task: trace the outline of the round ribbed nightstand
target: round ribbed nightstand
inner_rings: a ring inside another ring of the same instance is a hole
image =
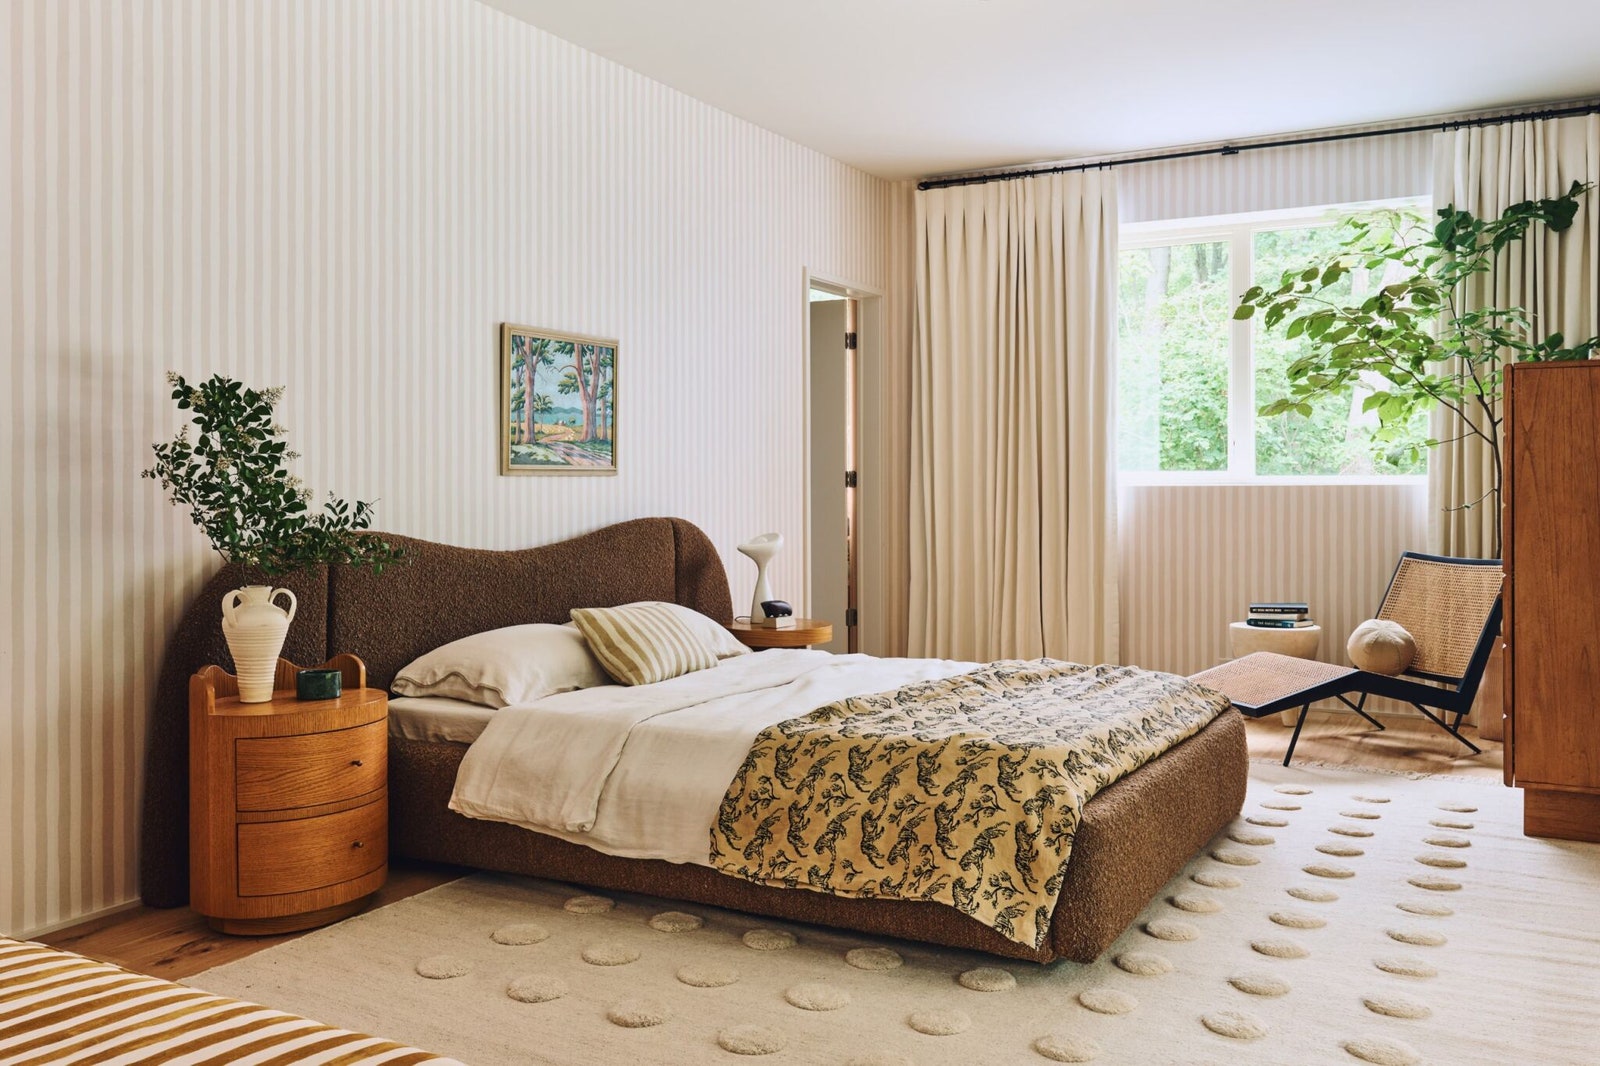
[[[749,647],[758,649],[807,647],[828,642],[832,639],[833,628],[831,622],[805,618],[797,618],[793,627],[779,628],[754,626],[746,622],[735,621],[729,627],[736,638]]]
[[[216,930],[230,934],[259,935],[296,931],[332,922],[359,911],[385,882],[387,869],[387,694],[365,687],[365,666],[354,656],[340,654],[323,667],[342,671],[344,692],[335,699],[302,701],[295,698],[296,665],[279,658],[271,702],[240,703],[235,676],[211,665],[190,678],[191,905]]]

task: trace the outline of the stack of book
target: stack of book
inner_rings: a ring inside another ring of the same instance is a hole
[[[1291,601],[1289,602],[1272,602],[1250,603],[1247,625],[1264,628],[1302,628],[1314,625],[1308,616],[1308,604],[1304,602]]]

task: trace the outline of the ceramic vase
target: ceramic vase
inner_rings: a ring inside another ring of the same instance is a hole
[[[238,683],[240,703],[262,703],[272,700],[277,662],[297,607],[297,600],[291,590],[262,585],[244,587],[227,593],[222,600],[223,632],[233,659]],[[279,596],[288,597],[287,611],[275,602]]]
[[[783,537],[777,533],[766,533],[738,546],[737,550],[751,559],[757,566],[758,570],[749,618],[752,623],[759,623],[767,617],[761,603],[774,599],[767,577],[768,568],[773,558],[783,546]]]

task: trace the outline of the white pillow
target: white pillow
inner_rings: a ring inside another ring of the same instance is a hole
[[[670,603],[659,603],[659,605],[680,617],[703,643],[709,647],[719,660],[749,653],[753,650],[734,637],[731,631],[707,616],[687,607]]]
[[[1378,674],[1393,676],[1403,673],[1414,661],[1416,650],[1413,638],[1405,628],[1394,621],[1376,619],[1363,622],[1353,632],[1347,643],[1347,651],[1353,664],[1359,669]]]
[[[608,678],[578,629],[574,625],[528,624],[487,631],[451,642],[423,655],[402,669],[391,686],[398,695],[414,697],[430,696],[450,698],[496,708],[531,702],[547,695],[608,684]]]
[[[575,608],[570,614],[605,670],[615,681],[628,686],[654,683],[718,665],[718,653],[708,640],[709,632],[697,619],[719,629],[709,618],[677,605],[656,601],[645,601],[608,608]]]

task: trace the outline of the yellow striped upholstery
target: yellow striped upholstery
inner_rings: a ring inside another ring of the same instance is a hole
[[[619,683],[630,686],[653,683],[718,665],[717,653],[703,641],[679,614],[682,608],[662,602],[641,602],[610,608],[578,608],[571,611],[572,620],[583,634],[591,650],[610,676]]]
[[[423,1063],[446,1066],[456,1061],[358,1033],[332,1028],[283,1012],[218,996],[44,946],[0,937],[0,1062],[12,1066],[43,1066],[56,1063],[155,1064],[178,1066],[404,1066]]]

